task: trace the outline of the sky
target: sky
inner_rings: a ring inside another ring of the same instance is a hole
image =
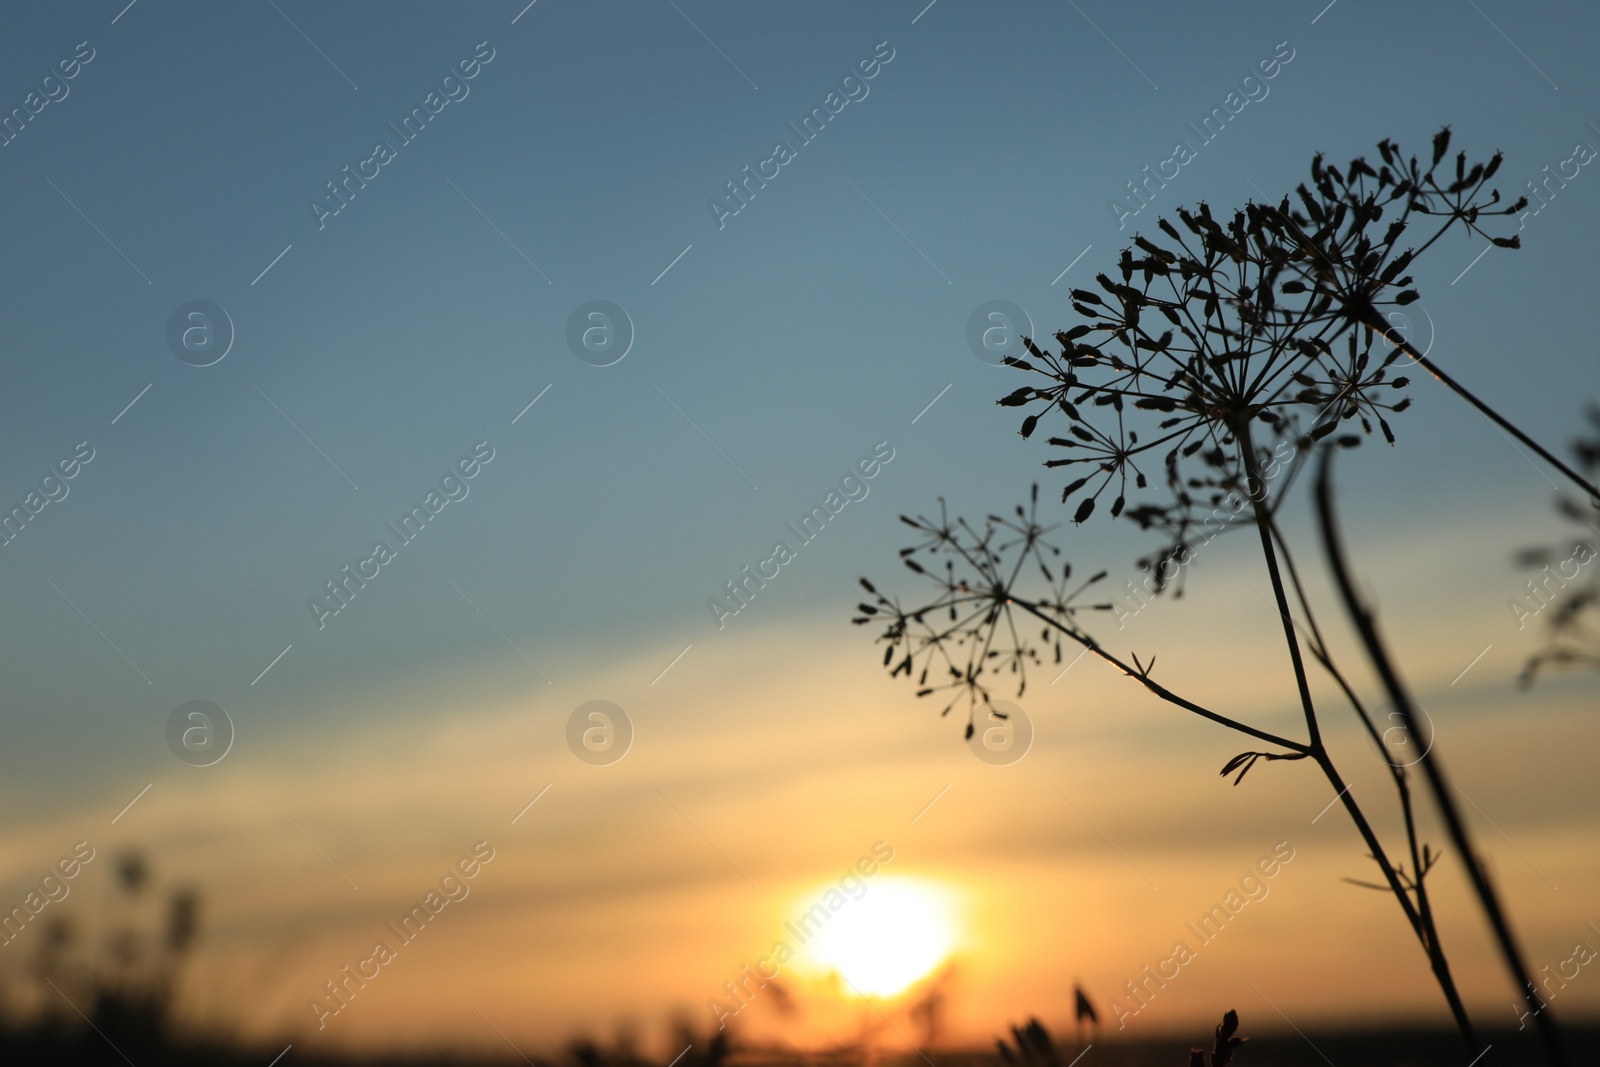
[[[1600,138],[1600,76],[1587,54],[1600,16],[1579,4],[1210,3],[1137,11],[1103,3],[739,5],[719,2],[207,5],[97,3],[14,6],[0,45],[0,114],[24,108],[0,150],[7,253],[0,261],[10,347],[0,397],[0,500],[9,511],[55,471],[76,471],[0,554],[8,743],[0,747],[0,882],[15,899],[73,843],[149,852],[160,884],[198,885],[206,922],[184,1009],[196,1023],[249,1038],[356,1047],[431,1041],[496,1048],[503,1034],[531,1049],[633,1026],[655,1047],[672,1012],[708,1026],[706,1002],[879,840],[896,850],[880,875],[933,891],[949,913],[948,1038],[981,1042],[1029,1014],[1065,1019],[1074,980],[1105,1002],[1279,842],[1296,850],[1263,899],[1128,1026],[1202,1032],[1224,1006],[1322,1028],[1375,1018],[1447,1021],[1392,901],[1339,881],[1366,874],[1359,839],[1329,813],[1327,785],[1293,764],[1260,768],[1236,790],[1215,775],[1236,743],[1149,700],[1091,660],[1027,696],[1035,748],[1004,769],[973,760],[956,721],[880,670],[870,634],[849,625],[860,575],[909,592],[898,514],[1006,510],[1038,479],[1054,522],[1047,457],[994,402],[1021,382],[968,347],[968,320],[986,300],[1011,301],[1043,337],[1076,321],[1067,296],[1176,205],[1281,197],[1320,151],[1342,163],[1388,137],[1419,153],[1443,124],[1472,158],[1504,151],[1499,185],[1512,197]],[[1592,679],[1565,678],[1523,693],[1513,677],[1539,640],[1506,606],[1525,581],[1514,550],[1564,537],[1547,473],[1438,383],[1421,379],[1394,448],[1371,444],[1341,463],[1341,509],[1362,576],[1432,717],[1537,969],[1600,939]],[[1453,234],[1422,257],[1408,328],[1442,365],[1554,449],[1565,446],[1600,387],[1587,307],[1600,198],[1585,167],[1521,225],[1518,252]],[[1239,539],[1197,564],[1190,594],[1141,614],[1118,647],[1159,652],[1171,678],[1287,731],[1298,713],[1251,547]],[[309,1001],[480,840],[496,853],[437,924],[321,1029]],[[867,490],[735,617],[707,606],[865,456],[878,456]],[[1485,1019],[1514,1023],[1509,991],[1455,869],[1438,890],[1466,999]],[[754,1002],[738,1026],[817,1042],[872,1025],[872,1016],[797,960],[800,1017]],[[1135,217],[1120,219],[1114,200],[1270,57],[1277,74]],[[1131,525],[1094,522],[1056,532],[1077,567],[1129,578],[1146,545]],[[587,765],[566,741],[574,709],[594,699],[622,707],[633,741],[620,762]],[[175,709],[200,699],[225,709],[234,737],[211,766],[189,766],[168,740]],[[1386,803],[1370,748],[1344,723],[1332,728],[1357,788]],[[325,589],[383,540],[395,553],[335,615]],[[432,492],[450,498],[412,542],[389,532]],[[833,93],[852,98],[812,140],[790,129]],[[732,213],[727,185],[775,158],[780,169]],[[1584,972],[1556,1010],[1594,1014],[1600,981]],[[72,908],[90,925],[111,864],[98,863]],[[588,323],[617,333],[597,354],[581,344]],[[1309,537],[1304,486],[1286,521]]]

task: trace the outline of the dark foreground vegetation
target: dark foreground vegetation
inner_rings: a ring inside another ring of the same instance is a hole
[[[22,1067],[116,1067],[130,1063],[138,1067],[267,1067],[285,1047],[231,1047],[162,1036],[145,1028],[124,1031],[105,1018],[98,1020],[103,1035],[83,1024],[0,1031],[0,1063]],[[1231,1062],[1231,1067],[1294,1067],[1332,1064],[1336,1067],[1466,1067],[1455,1031],[1393,1030],[1328,1034],[1319,1030],[1308,1039],[1294,1032],[1253,1036],[1227,1062],[1214,1059],[1211,1037],[1205,1037],[1204,1065]],[[808,1054],[771,1047],[708,1047],[701,1041],[677,1063],[677,1067],[858,1067],[1004,1067],[1009,1061],[993,1050],[925,1050],[926,1058],[906,1047],[904,1051],[848,1046]],[[320,1055],[295,1045],[278,1061],[278,1067],[427,1067],[450,1065],[481,1067],[532,1064],[542,1067],[667,1067],[665,1062],[579,1044],[558,1055],[479,1054],[445,1049],[404,1055],[365,1057]],[[1190,1063],[1198,1033],[1189,1042],[1180,1037],[1134,1041],[1108,1037],[1092,1042],[1077,1067],[1181,1067]],[[1481,1067],[1518,1067],[1542,1062],[1543,1056],[1531,1030],[1482,1033],[1488,1049]],[[1575,1063],[1600,1063],[1600,1028],[1568,1025],[1568,1038]],[[1019,1061],[1031,1067],[1069,1067],[1081,1049],[1067,1040],[1046,1053]]]

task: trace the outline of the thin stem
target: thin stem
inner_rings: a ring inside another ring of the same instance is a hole
[[[1394,866],[1388,859],[1377,836],[1334,765],[1326,749],[1320,749],[1312,757],[1323,770],[1330,783],[1336,788],[1340,799],[1380,868],[1415,931],[1421,933],[1420,917]]]
[[[1359,598],[1350,575],[1333,507],[1331,487],[1331,450],[1323,456],[1316,489],[1317,509],[1325,550],[1341,596],[1373,664],[1411,736],[1423,745],[1422,768],[1452,841],[1462,859],[1475,892],[1488,919],[1506,967],[1533,1014],[1546,1046],[1548,1058],[1555,1067],[1563,1067],[1567,1062],[1561,1033],[1547,1007],[1539,998],[1508,919],[1493,886],[1478,859],[1438,757],[1432,751],[1431,736],[1424,732],[1413,700],[1400,678],[1376,625],[1376,621]]]
[[[1503,430],[1531,449],[1587,493],[1592,500],[1600,501],[1600,489],[1546,449],[1414,348],[1408,341],[1394,333],[1373,308],[1368,307],[1364,324],[1403,351],[1438,380],[1477,409]]]
[[[1436,939],[1431,939],[1432,927],[1431,918],[1425,919],[1418,911],[1360,808],[1343,782],[1326,751],[1322,748],[1314,757],[1333,786],[1340,791],[1340,799],[1364,840],[1427,953],[1436,978],[1446,998],[1456,1023],[1473,1054],[1479,1053],[1480,1047],[1443,955],[1437,950]]]
[[[1329,654],[1298,573],[1289,544],[1274,520],[1272,532],[1282,551],[1283,559],[1298,601],[1311,633],[1309,645],[1313,655],[1334,680],[1349,701],[1389,768],[1402,812],[1413,871],[1413,889],[1419,921],[1414,928],[1458,1027],[1471,1052],[1477,1053],[1479,1044],[1444,954],[1425,882],[1426,866],[1419,849],[1419,838],[1406,769],[1395,762],[1384,745],[1382,737],[1363,703]]]
[[[1257,519],[1256,523],[1286,641],[1307,726],[1310,747],[1321,749],[1320,731],[1299,644],[1292,621],[1270,529],[1271,515],[1262,498],[1267,494],[1267,480],[1260,474],[1247,419],[1235,430],[1247,476],[1246,489]]]
[[[1425,951],[1457,1024],[1474,1053],[1478,1051],[1477,1041],[1437,941],[1430,917],[1425,919],[1412,902],[1403,883],[1362,810],[1339,774],[1330,756],[1319,740],[1315,747],[1290,740],[1250,726],[1187,700],[1150,679],[1146,672],[1136,669],[1103,648],[1091,638],[1067,626],[1058,618],[1041,610],[1033,603],[1008,594],[1006,600],[1060,632],[1139,682],[1157,697],[1211,721],[1314,759],[1329,780],[1406,916]]]
[[[1311,749],[1306,745],[1253,727],[1206,708],[1181,697],[1150,679],[1146,673],[1131,666],[1102,647],[1090,637],[1074,630],[1029,602],[1007,594],[1007,601],[1045,622],[1139,682],[1156,696],[1188,711],[1234,730],[1303,755],[1311,755]]]
[[[1382,738],[1364,705],[1332,660],[1311,608],[1288,542],[1277,523],[1274,512],[1271,520],[1271,532],[1281,552],[1284,565],[1310,632],[1308,646],[1313,656],[1335,681],[1350,702],[1380,752],[1384,752]],[[1398,769],[1389,761],[1392,774]]]
[[[1329,780],[1396,898],[1429,958],[1458,1026],[1474,1052],[1478,1052],[1478,1045],[1446,963],[1436,948],[1436,937],[1431,936],[1431,921],[1425,921],[1415,906],[1370,824],[1324,748],[1313,750],[1308,746],[1255,728],[1205,708],[1175,694],[1100,646],[1092,639],[1073,630],[1027,601],[1008,595],[1008,602],[1033,615],[1138,681],[1159,698],[1234,730],[1306,755],[1315,760]]]
[[[1275,548],[1273,514],[1265,502],[1266,484],[1257,464],[1248,422],[1244,422],[1236,433],[1247,474],[1247,489],[1255,514],[1262,547],[1305,714],[1313,755],[1335,788],[1341,790],[1340,797],[1383,871],[1392,891],[1401,905],[1428,955],[1458,1025],[1476,1053],[1476,1043],[1453,982],[1447,982],[1439,971],[1442,960],[1434,946],[1436,941],[1384,852],[1375,834],[1339,776],[1323,744],[1296,631],[1289,607]]]

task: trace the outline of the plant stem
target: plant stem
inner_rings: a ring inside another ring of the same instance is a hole
[[[1427,870],[1417,848],[1417,833],[1411,796],[1404,768],[1396,768],[1397,783],[1415,875],[1414,881],[1419,915],[1427,936],[1425,945],[1436,977],[1448,1000],[1458,1026],[1472,1053],[1477,1054],[1478,1043],[1469,1018],[1461,1001],[1440,942],[1430,901],[1424,882]]]
[[[1481,412],[1500,428],[1531,449],[1587,493],[1592,500],[1600,501],[1600,489],[1541,445],[1444,371],[1407,341],[1393,332],[1378,314],[1375,308],[1369,308],[1364,323],[1409,356],[1442,383]]]
[[[1479,1045],[1442,948],[1425,880],[1427,866],[1419,850],[1419,838],[1406,769],[1391,757],[1376,726],[1359,697],[1332,659],[1317,623],[1294,561],[1292,550],[1274,518],[1271,532],[1281,549],[1284,564],[1309,629],[1308,644],[1313,655],[1334,680],[1349,701],[1389,768],[1402,812],[1414,876],[1412,882],[1418,921],[1414,925],[1414,929],[1429,958],[1431,967],[1471,1053],[1477,1054]]]
[[[1308,731],[1309,744],[1315,750],[1322,749],[1320,731],[1299,644],[1291,617],[1271,532],[1272,515],[1265,502],[1267,481],[1261,475],[1255,454],[1248,420],[1244,420],[1235,430],[1247,477],[1246,492],[1256,516],[1256,523],[1297,685]]]
[[[1437,940],[1428,936],[1432,931],[1431,918],[1426,920],[1419,913],[1361,809],[1340,776],[1325,748],[1312,755],[1333,786],[1339,791],[1339,797],[1404,911],[1429,959],[1431,967],[1449,1006],[1457,1026],[1473,1054],[1480,1052],[1480,1047],[1442,952],[1437,948]]]
[[[1351,579],[1331,501],[1331,450],[1323,456],[1316,489],[1317,509],[1325,550],[1341,596],[1373,664],[1412,738],[1423,745],[1421,764],[1449,834],[1462,859],[1475,892],[1488,919],[1506,967],[1533,1015],[1544,1040],[1549,1061],[1556,1067],[1564,1067],[1567,1062],[1561,1032],[1538,995],[1508,919],[1493,886],[1478,859],[1438,757],[1432,753],[1432,735],[1424,731],[1413,700],[1401,680],[1377,628],[1376,621],[1360,600]]]
[[[1429,920],[1425,921],[1412,902],[1403,884],[1359,805],[1345,785],[1325,748],[1312,749],[1307,745],[1271,734],[1207,709],[1175,694],[1100,646],[1090,638],[1073,630],[1035,605],[1012,595],[1007,600],[1067,636],[1139,682],[1153,694],[1165,701],[1234,730],[1283,747],[1316,760],[1331,783],[1395,896],[1425,951],[1458,1026],[1475,1054],[1479,1048]]]
[[[1442,961],[1430,932],[1361,810],[1340,777],[1322,741],[1297,634],[1289,607],[1273,537],[1274,517],[1266,501],[1266,479],[1261,476],[1248,421],[1242,421],[1235,431],[1247,476],[1247,494],[1256,516],[1256,524],[1305,715],[1313,757],[1322,768],[1367,844],[1426,952],[1457,1023],[1473,1052],[1478,1052],[1476,1040],[1447,967],[1441,968]]]
[[[1007,597],[1008,601],[1054,628],[1139,682],[1153,694],[1166,701],[1219,724],[1269,743],[1281,746],[1302,755],[1310,755],[1310,749],[1304,744],[1255,728],[1194,703],[1176,694],[1150,679],[1146,673],[1126,663],[1118,657],[1107,651],[1091,638],[1066,626],[1058,619],[1042,611],[1034,603],[1012,596]]]

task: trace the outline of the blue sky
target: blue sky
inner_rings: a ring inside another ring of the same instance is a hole
[[[10,742],[0,753],[7,805],[20,825],[106,808],[179,771],[163,741],[167,715],[186,699],[215,699],[240,723],[240,750],[292,752],[330,727],[423,731],[413,718],[387,724],[379,696],[495,665],[494,695],[518,699],[554,746],[574,695],[621,697],[691,644],[679,672],[722,641],[705,603],[881,440],[896,451],[869,488],[728,630],[791,637],[794,658],[851,637],[849,578],[890,573],[902,511],[927,511],[938,494],[979,515],[1022,499],[1046,456],[993,401],[1019,384],[966,349],[966,318],[985,299],[1021,304],[1042,336],[1074,322],[1065,291],[1108,266],[1136,227],[1120,231],[1108,204],[1284,41],[1294,57],[1135,222],[1204,198],[1220,209],[1293,188],[1318,150],[1341,162],[1390,136],[1417,153],[1445,123],[1471,157],[1507,153],[1499,178],[1510,195],[1600,135],[1600,77],[1590,55],[1597,15],[1580,4],[1455,3],[1401,10],[1368,2],[1175,5],[1157,12],[1104,5],[622,3],[181,5],[109,3],[14,7],[0,49],[0,108],[17,107],[84,40],[95,56],[0,154],[8,250],[0,264],[10,347],[0,397],[0,500],[10,507],[81,440],[96,456],[0,556]],[[1505,252],[1452,236],[1416,269],[1439,361],[1553,447],[1569,439],[1600,380],[1588,319],[1600,182],[1586,166]],[[1470,568],[1441,574],[1464,644],[1438,656],[1463,662],[1503,630],[1512,549],[1551,537],[1550,486],[1491,426],[1430,380],[1417,382],[1396,450],[1371,445],[1344,466],[1347,521],[1398,574],[1451,558]],[[400,557],[320,631],[306,603],[483,440],[496,456]],[[721,228],[708,204],[883,43],[894,55],[814,141]],[[483,43],[494,58],[338,215],[318,222],[309,204]],[[237,331],[227,358],[201,369],[175,359],[164,338],[172,310],[194,298],[222,305]],[[624,361],[593,368],[566,348],[567,316],[591,298],[623,306],[637,334]],[[1062,535],[1082,567],[1132,571],[1133,531],[1096,523]],[[467,716],[486,697],[466,686],[436,704],[440,717]],[[696,677],[700,707],[751,696]],[[1491,663],[1508,679],[1519,661],[1512,630]],[[1427,622],[1429,603],[1396,609]]]

